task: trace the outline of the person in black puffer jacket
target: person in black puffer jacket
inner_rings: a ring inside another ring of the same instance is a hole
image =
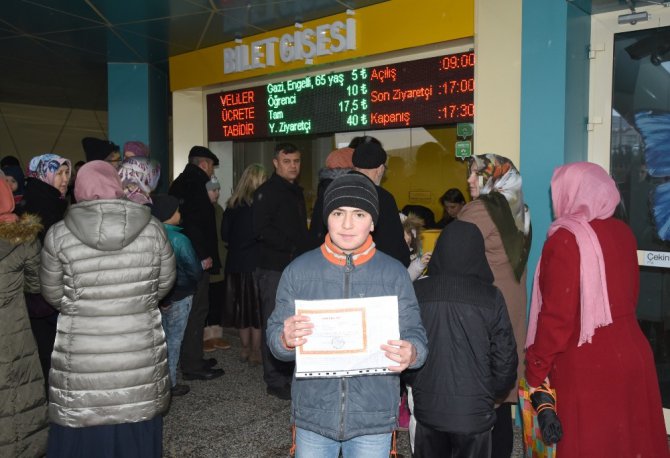
[[[512,328],[503,296],[493,284],[493,277],[485,256],[483,236],[474,224],[455,220],[446,227],[438,239],[428,269],[428,276],[416,281],[414,285],[429,343],[428,359],[422,368],[408,373],[405,379],[412,389],[413,413],[417,420],[414,457],[453,456],[466,457],[489,457],[491,452],[490,437],[495,418],[494,406],[496,401],[505,396],[515,381],[518,357]]]

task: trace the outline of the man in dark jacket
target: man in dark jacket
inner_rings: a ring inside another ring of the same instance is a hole
[[[256,190],[252,207],[254,232],[259,242],[260,252],[257,275],[261,305],[262,335],[262,353],[264,377],[267,387],[267,393],[285,400],[290,399],[290,386],[294,364],[280,361],[274,358],[267,347],[265,339],[268,318],[274,310],[276,293],[282,271],[295,258],[314,246],[307,228],[306,211],[303,190],[296,182],[300,172],[301,153],[294,144],[281,143],[276,146],[273,161],[275,172],[269,179]]]
[[[188,157],[189,161],[184,170],[174,181],[170,187],[169,194],[178,198],[182,217],[182,225],[185,235],[189,238],[202,265],[204,272],[198,284],[183,339],[180,362],[184,379],[189,380],[197,379],[208,380],[224,375],[223,369],[213,369],[211,362],[203,360],[203,331],[209,308],[208,290],[210,273],[217,273],[221,267],[218,252],[218,241],[214,208],[207,193],[206,184],[214,173],[214,167],[219,165],[219,159],[209,149],[202,146],[193,146]]]
[[[406,382],[412,387],[413,411],[416,421],[414,457],[453,456],[479,458],[489,457],[491,452],[491,429],[495,422],[495,402],[506,396],[516,379],[517,356],[514,336],[503,296],[493,284],[493,276],[486,259],[483,238],[478,228],[473,224],[456,220],[446,227],[438,239],[428,267],[428,276],[416,281],[414,285],[429,343],[428,359],[419,371],[407,373]]]
[[[354,169],[353,173],[358,173],[367,176],[375,185],[379,198],[380,213],[378,222],[372,235],[376,248],[401,262],[406,268],[410,265],[410,252],[404,237],[404,233],[399,215],[398,207],[392,194],[380,186],[386,167],[387,154],[378,140],[373,137],[365,136],[355,148],[352,159]]]

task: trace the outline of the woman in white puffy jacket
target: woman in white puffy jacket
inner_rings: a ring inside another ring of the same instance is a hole
[[[49,414],[51,425],[48,447],[48,457],[86,457],[95,456],[160,457],[162,453],[162,414],[168,407],[170,393],[167,366],[165,337],[157,302],[170,291],[175,279],[175,259],[162,225],[152,217],[148,207],[126,200],[116,170],[105,161],[92,161],[83,166],[78,173],[75,185],[76,204],[71,207],[63,220],[51,227],[46,236],[41,256],[40,278],[42,295],[60,312],[49,380]]]

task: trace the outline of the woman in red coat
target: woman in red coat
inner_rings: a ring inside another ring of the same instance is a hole
[[[557,413],[563,427],[563,437],[558,444],[557,457],[574,457],[668,457],[668,451],[658,383],[651,349],[637,322],[635,311],[638,298],[639,278],[635,238],[626,224],[611,217],[620,199],[615,183],[599,165],[583,162],[565,165],[555,170],[551,183],[553,209],[556,219],[550,227],[535,277],[528,332],[525,373],[529,386],[538,387],[547,376],[557,393]]]

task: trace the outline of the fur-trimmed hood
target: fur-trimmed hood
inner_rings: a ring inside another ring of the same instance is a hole
[[[40,217],[32,214],[24,214],[19,220],[9,223],[0,223],[0,259],[4,259],[17,246],[24,243],[29,243],[35,240],[42,228]]]

